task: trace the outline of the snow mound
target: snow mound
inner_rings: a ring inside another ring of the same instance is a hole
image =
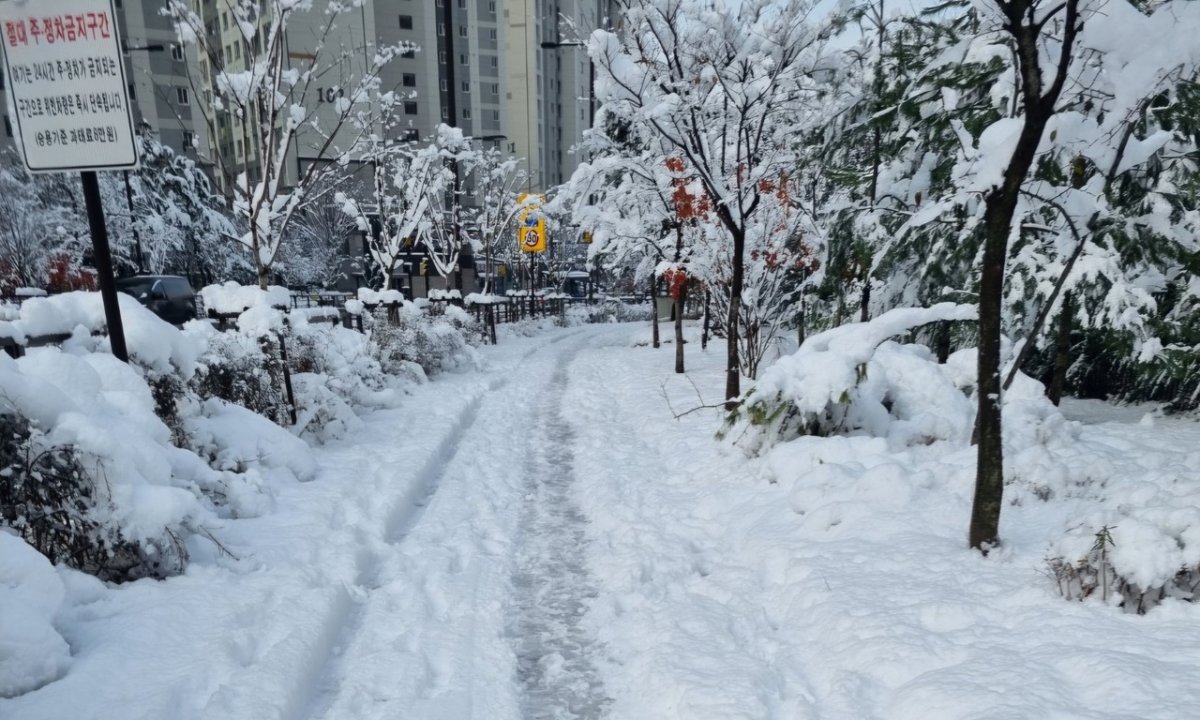
[[[368,305],[391,304],[399,304],[404,302],[404,296],[400,291],[392,289],[388,290],[374,290],[370,288],[359,288],[357,292],[357,297],[360,302]]]
[[[271,286],[265,291],[256,286],[245,286],[231,281],[220,285],[209,285],[198,291],[206,309],[224,315],[240,314],[249,309],[260,306],[285,308],[291,306],[291,293],[286,287]]]
[[[70,663],[70,649],[53,625],[53,620],[63,602],[65,595],[64,584],[47,559],[19,538],[0,529],[0,698],[9,698],[34,690],[59,678],[65,673]]]
[[[186,420],[189,435],[199,447],[208,450],[216,468],[241,472],[248,468],[252,468],[278,481],[310,480],[316,475],[316,467],[310,447],[301,439],[250,410],[216,399],[210,399],[202,404],[200,412]]]

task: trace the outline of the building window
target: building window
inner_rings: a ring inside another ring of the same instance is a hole
[[[184,106],[189,105],[189,100],[188,89],[184,87],[176,87],[177,99],[178,104]]]
[[[457,2],[458,8],[462,9],[466,9],[467,8],[467,4],[466,0],[457,0]]]
[[[195,134],[189,131],[183,131],[183,147],[185,151],[194,149],[195,145]]]
[[[447,56],[446,51],[442,50],[439,53],[439,63],[446,64],[447,60]]]
[[[233,47],[234,51],[234,59],[241,59],[241,45],[240,41],[234,43]]]
[[[469,37],[469,34],[467,26],[463,25],[458,28],[459,32],[458,33],[460,38],[465,38]]]
[[[492,83],[491,86],[491,94],[495,96],[499,96],[499,89],[500,87],[498,83]]]
[[[415,87],[417,84],[416,79],[416,75],[412,73],[404,73],[402,76],[402,82],[403,86],[408,87]]]
[[[465,53],[460,53],[460,64],[465,66],[469,65],[469,56]]]
[[[469,93],[471,89],[471,85],[469,81],[463,81],[460,85],[462,93]]]
[[[500,119],[500,110],[491,110],[492,120],[498,122]]]
[[[495,0],[489,0],[487,7],[490,14],[495,14],[496,10],[496,4]]]
[[[404,113],[407,115],[414,115],[418,114],[418,102],[408,101],[404,103]]]
[[[405,59],[413,59],[416,57],[416,53],[415,49],[411,49],[404,51],[400,56]]]
[[[400,29],[407,30],[412,30],[414,25],[413,22],[413,17],[410,15],[399,15],[399,25]]]
[[[228,14],[226,12],[222,12],[221,16],[222,22],[222,30],[228,30],[229,26],[228,18]]]
[[[437,32],[438,36],[445,36],[445,24],[439,22],[437,26]]]
[[[462,115],[463,119],[471,119],[472,115],[471,113],[471,109],[464,107],[462,110]]]
[[[440,90],[444,92],[448,90],[448,81],[443,77],[440,81]]]
[[[131,81],[128,85],[128,94],[130,99],[136,99],[136,91],[135,84]]]
[[[173,60],[178,61],[184,61],[184,54],[182,46],[178,44],[171,44],[171,56]]]
[[[410,128],[405,130],[403,134],[402,139],[407,142],[414,142],[419,140],[419,131],[414,128]]]
[[[498,37],[496,28],[490,28],[489,31],[489,40],[496,41]]]
[[[442,107],[441,111],[441,115],[443,120],[449,120],[449,113],[447,108],[446,107]]]
[[[493,70],[498,68],[498,56],[490,56],[490,66]]]

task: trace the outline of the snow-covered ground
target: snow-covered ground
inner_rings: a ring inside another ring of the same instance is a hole
[[[184,576],[107,588],[72,571],[55,626],[71,646],[71,659],[60,680],[0,703],[3,720],[211,718],[225,720],[612,718],[948,719],[967,718],[1139,719],[1192,717],[1200,697],[1200,607],[1171,599],[1140,617],[1099,601],[1067,602],[1046,573],[1045,554],[1070,526],[1100,512],[1194,502],[1200,487],[1200,424],[1071,403],[1066,414],[1086,420],[1017,453],[1001,527],[1006,545],[986,559],[965,549],[974,457],[971,448],[942,443],[900,450],[873,438],[800,438],[753,458],[713,437],[722,417],[714,409],[674,415],[721,398],[723,345],[688,344],[689,378],[673,375],[673,348],[651,350],[641,324],[557,329],[484,349],[485,371],[446,374],[416,389],[400,408],[368,414],[360,432],[315,450],[320,469],[312,481],[282,487],[262,517],[228,521],[218,535],[235,557],[196,558]]]

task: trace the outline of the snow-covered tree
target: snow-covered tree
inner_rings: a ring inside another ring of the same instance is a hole
[[[443,182],[425,185],[423,195],[424,209],[420,231],[420,240],[433,268],[449,287],[453,284],[457,288],[460,280],[460,261],[465,249],[473,245],[467,230],[466,202],[463,176],[470,173],[478,157],[478,151],[459,128],[441,124],[428,144],[417,153],[420,162],[434,168]]]
[[[297,217],[285,245],[286,250],[279,265],[280,272],[288,284],[310,287],[326,287],[335,277],[339,268],[339,259],[345,256],[350,239],[359,231],[356,221],[347,215],[331,198],[329,202],[309,203]]]
[[[495,147],[476,148],[463,165],[466,184],[470,191],[470,198],[465,198],[464,221],[474,242],[489,262],[494,261],[498,250],[505,249],[512,251],[516,246],[516,220],[521,210],[517,200],[528,177],[518,160]],[[484,292],[492,291],[490,268],[485,268]]]
[[[1040,317],[1027,309],[1015,315],[1025,299],[1042,297],[1041,306],[1055,301],[1056,278],[1063,277],[1093,242],[1102,262],[1086,264],[1094,270],[1105,267],[1106,300],[1116,311],[1107,322],[1129,318],[1131,305],[1150,302],[1149,294],[1129,280],[1145,272],[1116,259],[1112,250],[1125,234],[1146,237],[1136,224],[1162,225],[1163,213],[1137,211],[1141,220],[1111,212],[1112,191],[1121,174],[1142,166],[1171,141],[1170,133],[1146,132],[1147,99],[1170,94],[1178,79],[1193,77],[1197,59],[1185,34],[1197,31],[1197,5],[1169,3],[1149,14],[1121,0],[1066,0],[1056,3],[1033,0],[997,0],[964,9],[963,38],[947,45],[931,63],[916,93],[923,95],[922,117],[943,116],[957,140],[952,156],[927,143],[922,161],[927,177],[942,179],[941,188],[926,182],[931,195],[895,233],[901,243],[911,230],[938,223],[952,231],[933,235],[943,248],[950,244],[979,249],[963,258],[977,271],[980,304],[979,401],[977,428],[979,447],[977,490],[970,535],[971,546],[985,547],[996,540],[1003,483],[1000,419],[1002,331],[1017,317]],[[962,88],[945,81],[982,73],[997,79],[988,89]],[[983,109],[970,125],[955,115],[963,99]],[[940,255],[935,251],[907,253],[909,264]]]
[[[357,157],[368,147],[373,133],[381,127],[398,96],[381,88],[379,72],[397,53],[413,49],[406,44],[368,49],[338,46],[339,29],[359,3],[307,0],[227,0],[227,9],[240,34],[240,61],[227,58],[218,35],[207,31],[202,17],[185,0],[169,0],[166,8],[183,43],[196,45],[212,76],[211,107],[201,109],[207,117],[224,115],[237,130],[248,157],[257,158],[258,170],[252,174],[242,167],[233,184],[234,209],[246,225],[241,241],[250,252],[260,286],[265,288],[290,224],[306,203],[322,201],[316,190],[330,187],[326,177]],[[311,45],[300,52],[287,28],[304,22]],[[313,106],[317,84],[336,90],[333,102],[324,104],[323,113]],[[288,173],[301,143],[306,162],[291,178]],[[231,174],[231,168],[220,167],[223,173]]]
[[[129,173],[128,195],[122,177],[117,174],[106,175],[103,184],[107,214],[119,240],[113,249],[131,265],[152,273],[176,272],[196,277],[200,280],[226,279],[226,273],[238,266],[237,227],[230,217],[224,198],[214,191],[207,176],[194,160],[175,152],[147,133],[139,137],[139,168]],[[136,233],[143,254],[139,264],[132,241],[132,233]],[[131,218],[128,209],[130,199],[133,206]]]
[[[594,31],[589,40],[589,52],[596,69],[596,95],[601,104],[597,122],[611,122],[614,117],[630,125],[642,127],[684,161],[713,208],[717,224],[727,236],[730,249],[726,398],[731,401],[740,394],[741,367],[738,340],[745,258],[756,237],[766,237],[775,231],[757,217],[765,194],[763,181],[775,181],[792,165],[789,138],[816,118],[804,102],[817,94],[824,71],[826,29],[812,22],[811,4],[803,0],[745,0],[734,5],[716,0],[618,0],[621,32]]]
[[[353,219],[360,231],[366,233],[368,249],[379,270],[382,288],[390,288],[402,254],[413,249],[418,238],[428,232],[431,198],[449,193],[454,177],[435,146],[417,146],[410,143],[387,143],[377,138],[370,152],[370,186],[369,201],[360,200],[338,193],[336,200],[345,214]]]
[[[71,196],[64,197],[53,192],[43,179],[48,177],[29,174],[17,153],[11,149],[0,154],[0,234],[0,288],[8,292],[18,287],[43,287],[47,284],[52,265],[57,258],[66,255],[75,256],[81,245],[75,237],[81,229],[70,205]]]

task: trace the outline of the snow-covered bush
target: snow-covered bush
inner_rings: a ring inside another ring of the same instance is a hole
[[[1168,597],[1193,603],[1200,598],[1200,505],[1190,483],[1181,483],[1168,473],[1150,473],[1143,477],[1125,479],[1110,490],[1101,482],[1096,484],[1103,507],[1070,528],[1047,549],[1047,566],[1064,598],[1082,600],[1092,597],[1119,605],[1128,612],[1145,613]]]
[[[139,549],[102,525],[95,501],[95,486],[71,445],[56,445],[48,439],[46,433],[32,426],[28,419],[9,409],[0,408],[0,463],[3,467],[3,479],[0,483],[0,521],[53,562],[66,564],[108,579],[121,579],[144,562]]]
[[[431,303],[426,311],[432,322],[444,321],[461,333],[465,341],[470,344],[477,344],[483,341],[485,337],[483,324],[461,306],[443,303]]]
[[[609,298],[600,303],[586,305],[587,323],[641,322],[649,319],[651,311],[647,305],[630,304],[619,300]]]
[[[863,435],[885,438],[895,449],[944,441],[962,444],[970,441],[975,413],[976,350],[957,350],[941,365],[927,346],[890,340],[931,322],[972,320],[975,307],[947,303],[925,309],[905,308],[890,311],[868,322],[843,325],[809,337],[796,352],[767,369],[728,416],[722,433],[753,453],[801,435]],[[1069,432],[1063,417],[1047,399],[1041,384],[1019,372],[1003,398],[1005,442],[1017,449],[1041,445],[1053,437]]]
[[[443,370],[477,367],[480,361],[477,352],[468,341],[463,329],[480,327],[468,313],[457,307],[448,307],[442,312],[427,312],[417,303],[407,303],[399,309],[395,322],[389,322],[381,316],[372,325],[371,332],[377,358],[385,373],[411,376],[414,363],[426,375]]]
[[[975,307],[946,303],[929,308],[907,308],[890,311],[868,322],[840,326],[808,338],[796,352],[767,369],[728,417],[724,433],[731,434],[751,451],[802,435],[864,434],[888,438],[899,445],[926,444],[939,440],[963,440],[969,438],[973,408],[963,390],[957,364],[939,365],[925,346],[899,344],[888,339],[933,321],[973,319]]]
[[[203,323],[191,323],[184,332],[203,340],[205,351],[199,360],[199,366],[190,386],[201,399],[218,398],[250,410],[277,423],[283,423],[287,417],[287,400],[282,379],[282,364],[277,354],[278,343],[269,338],[265,344],[257,338],[238,332],[220,332]]]
[[[182,456],[190,454],[173,446],[171,430],[156,416],[154,396],[137,369],[103,353],[72,354],[46,347],[15,361],[0,355],[0,414],[3,418],[3,450],[6,472],[0,479],[0,495],[4,509],[0,519],[48,557],[108,580],[118,581],[147,576],[161,577],[181,570],[187,557],[181,538],[212,516],[201,498],[200,483],[212,471],[202,463],[190,466]]]

